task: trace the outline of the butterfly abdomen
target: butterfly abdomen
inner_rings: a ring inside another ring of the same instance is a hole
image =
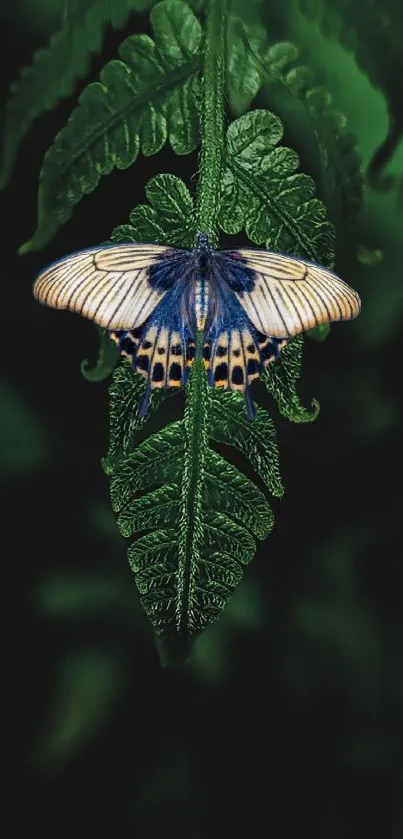
[[[203,331],[205,330],[207,320],[209,312],[209,303],[210,301],[209,286],[207,278],[202,274],[196,278],[195,296],[194,300],[195,310],[195,315],[196,329]]]

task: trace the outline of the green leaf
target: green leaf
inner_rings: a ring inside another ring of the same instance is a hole
[[[98,328],[100,340],[98,359],[95,367],[90,368],[88,360],[84,360],[81,364],[81,374],[89,381],[102,381],[110,376],[118,361],[119,357],[117,346],[109,337],[106,331]]]
[[[255,110],[234,121],[230,126],[227,133],[226,163],[223,175],[219,224],[225,232],[235,234],[245,229],[248,236],[255,243],[283,253],[291,253],[330,266],[334,260],[334,230],[328,220],[324,204],[316,198],[314,182],[309,176],[295,172],[299,164],[298,155],[289,148],[278,145],[283,133],[282,123],[276,115],[264,110]]]
[[[163,390],[152,390],[147,417],[138,417],[137,408],[145,393],[145,381],[142,376],[134,372],[128,359],[123,358],[119,367],[115,370],[109,391],[111,399],[110,422],[110,441],[108,457],[114,457],[120,450],[124,454],[131,445],[135,435],[141,430],[167,396]],[[103,465],[105,471],[109,474],[108,458],[104,458]]]
[[[135,161],[141,150],[146,157],[160,151],[167,138],[176,154],[187,154],[197,146],[199,129],[200,61],[201,27],[190,8],[181,0],[162,0],[151,11],[151,21],[155,35],[155,41],[146,35],[134,35],[125,40],[119,50],[121,60],[110,61],[101,71],[100,81],[88,85],[79,97],[79,104],[45,156],[40,178],[38,201],[38,225],[32,239],[20,248],[21,254],[42,247],[71,216],[73,206],[96,188],[101,176],[108,174],[115,168],[126,169]]]
[[[304,151],[307,158],[312,158],[312,145],[318,146],[318,181],[321,185],[328,208],[332,208],[335,223],[349,222],[357,213],[363,205],[363,179],[360,159],[356,146],[358,141],[346,128],[347,122],[346,117],[334,107],[332,96],[323,86],[319,85],[312,67],[299,63],[299,52],[293,43],[279,42],[272,45],[260,56],[248,40],[248,47],[266,83],[265,92],[268,102],[280,118],[284,120],[289,131],[300,138],[299,148]]]
[[[314,24],[319,26],[324,37],[338,39],[344,48],[352,52],[358,65],[367,75],[372,85],[379,88],[384,94],[388,103],[389,117],[389,128],[387,137],[375,153],[369,164],[367,174],[372,186],[383,185],[382,172],[394,153],[401,139],[403,130],[403,114],[401,105],[403,98],[403,61],[401,35],[403,22],[401,3],[389,0],[381,5],[369,0],[364,0],[359,4],[353,4],[345,0],[324,0],[320,4],[299,0],[295,0],[300,9]]]
[[[12,83],[6,110],[0,167],[0,189],[5,187],[10,179],[21,141],[37,117],[45,111],[51,110],[61,99],[71,95],[78,80],[85,77],[89,70],[91,56],[101,51],[105,27],[110,22],[116,29],[124,26],[131,11],[144,11],[154,4],[156,0],[116,0],[112,3],[108,0],[86,0],[86,2],[70,3],[61,29],[51,37],[49,45],[34,54],[32,64],[22,69],[18,80]]]
[[[215,441],[231,445],[240,450],[251,464],[256,473],[266,485],[274,496],[282,497],[284,491],[280,476],[277,441],[275,428],[273,422],[265,410],[258,408],[253,422],[247,418],[244,395],[236,392],[222,391],[212,391],[212,418],[210,430],[210,435]]]
[[[112,241],[138,241],[172,245],[191,248],[194,243],[196,232],[193,200],[184,182],[179,178],[170,174],[159,174],[149,180],[145,190],[149,205],[139,205],[130,213],[130,224],[117,226],[111,235]]]
[[[273,425],[263,411],[259,411],[256,425],[241,416],[240,400],[220,400],[207,386],[203,363],[200,358],[193,366],[187,393],[184,419],[170,424],[140,441],[139,434],[143,421],[136,418],[135,407],[141,394],[138,379],[127,362],[117,369],[110,389],[111,405],[111,447],[103,465],[111,479],[111,497],[120,531],[126,538],[144,532],[129,549],[128,555],[144,607],[158,635],[179,637],[185,641],[195,636],[221,612],[255,550],[255,539],[263,539],[273,527],[273,514],[263,494],[238,470],[211,448],[210,439],[231,442],[251,459],[253,467],[278,496],[282,491],[278,468],[278,456]],[[227,408],[233,418],[220,432],[224,411],[227,418]],[[233,440],[228,439],[233,427]]]
[[[319,404],[316,399],[312,401],[310,410],[302,406],[296,389],[296,385],[301,373],[303,335],[298,335],[289,342],[282,351],[279,359],[274,364],[270,364],[261,378],[268,391],[274,399],[280,414],[290,421],[299,423],[312,422],[317,418],[319,411]]]
[[[261,52],[267,45],[267,35],[265,27],[255,21],[246,22],[244,13],[241,20],[230,14],[227,26],[226,49],[227,73],[227,87],[230,106],[233,113],[238,116],[245,112],[260,89],[262,82],[262,74],[248,46],[249,42],[257,52]],[[243,36],[246,31],[248,42],[246,42]]]
[[[330,323],[325,323],[307,330],[306,332],[307,336],[319,342],[321,342],[326,339],[330,332]]]
[[[186,391],[185,417],[149,434],[148,420],[138,418],[137,407],[144,394],[145,380],[134,373],[127,359],[115,370],[110,390],[110,448],[102,464],[110,479],[111,500],[120,532],[132,541],[128,555],[143,606],[157,634],[164,642],[164,660],[178,661],[186,658],[189,642],[221,613],[254,553],[256,540],[266,538],[274,525],[274,516],[263,492],[245,475],[213,447],[218,445],[236,448],[250,464],[255,474],[267,487],[272,495],[279,497],[283,494],[275,429],[269,416],[259,407],[254,422],[247,420],[244,399],[238,394],[208,388],[201,354],[194,360]],[[160,175],[150,181],[146,189],[151,204],[135,208],[131,214],[131,224],[115,229],[114,241],[138,241],[140,228],[142,240],[153,239],[170,244],[192,243],[195,231],[192,199],[183,182],[169,175]],[[294,421],[311,421],[318,409],[311,412],[301,406],[296,390],[301,364],[301,337],[293,340],[283,351],[281,359],[268,371],[265,382],[281,413]],[[265,166],[265,140],[252,133],[255,154],[250,161],[254,176]],[[150,416],[167,395],[155,389],[151,394]],[[280,135],[277,120],[273,117],[273,129]],[[146,228],[152,218],[153,228]],[[200,336],[197,351],[201,353]]]

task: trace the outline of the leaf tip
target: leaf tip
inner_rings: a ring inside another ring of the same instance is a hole
[[[182,669],[187,665],[190,659],[190,655],[194,641],[188,637],[179,634],[172,636],[156,636],[156,645],[161,667],[164,669]]]
[[[18,250],[18,255],[22,256],[36,249],[33,243],[33,240],[31,239],[22,244]]]

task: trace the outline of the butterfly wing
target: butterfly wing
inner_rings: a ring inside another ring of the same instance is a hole
[[[289,338],[308,329],[328,322],[353,319],[360,313],[360,300],[358,294],[336,275],[324,268],[302,260],[259,249],[240,249],[236,251],[223,251],[218,259],[223,260],[224,275],[227,283],[236,295],[246,314],[256,329],[265,335],[278,338]]]
[[[175,264],[184,252],[156,244],[132,244],[107,246],[89,249],[67,256],[43,270],[35,281],[33,292],[38,301],[55,308],[74,311],[94,321],[102,327],[115,330],[135,328],[144,323],[162,299],[176,278]]]

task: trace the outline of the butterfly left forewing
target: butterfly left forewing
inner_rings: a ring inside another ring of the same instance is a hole
[[[35,297],[44,304],[59,309],[67,309],[78,313],[92,320],[104,328],[116,330],[135,328],[144,323],[165,295],[166,291],[161,283],[154,285],[150,282],[150,273],[156,263],[160,262],[160,271],[169,270],[172,249],[157,245],[133,244],[131,245],[102,246],[76,253],[62,259],[43,270],[35,281],[33,292]]]
[[[310,328],[329,322],[355,318],[360,313],[360,300],[357,293],[338,277],[326,269],[305,261],[263,250],[253,249],[241,249],[237,251],[225,252],[227,265],[227,281],[231,288],[231,261],[236,268],[236,287],[234,281],[234,291],[245,312],[255,327],[262,333],[268,336],[283,338],[289,338]],[[245,277],[245,288],[239,278],[243,267]]]

